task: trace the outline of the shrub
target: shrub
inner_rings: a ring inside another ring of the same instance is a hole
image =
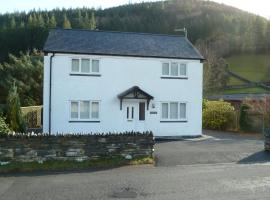
[[[258,100],[251,99],[247,99],[245,100],[245,104],[249,106],[250,110],[250,112],[257,113],[255,114],[260,114],[263,118],[263,120],[266,126],[269,127],[270,127],[270,97],[263,97],[265,98],[257,99]]]
[[[11,131],[20,132],[25,132],[25,124],[22,116],[19,97],[15,83],[14,83],[12,87],[10,89],[7,100],[7,118],[10,125],[10,128],[13,130]]]
[[[231,121],[232,122],[233,115],[234,111],[234,108],[230,103],[222,101],[206,101],[204,102],[203,117],[203,128],[212,129],[222,130],[226,130],[226,129]]]
[[[5,122],[5,118],[0,116],[0,135],[7,135],[10,131],[10,130],[7,123]]]
[[[240,108],[239,124],[241,130],[245,131],[250,130],[250,120],[248,114],[249,106],[245,104],[242,104]]]

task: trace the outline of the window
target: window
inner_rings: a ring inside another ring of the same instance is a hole
[[[79,59],[72,59],[72,72],[79,72]]]
[[[81,62],[81,72],[84,73],[90,73],[90,60],[88,59],[82,59]]]
[[[88,101],[82,100],[84,101],[71,101],[71,111],[70,118],[73,120],[86,120],[99,119],[99,101]]]
[[[185,63],[180,63],[174,62],[168,63],[170,62],[165,62],[163,63],[162,64],[162,77],[165,78],[171,78],[169,77],[178,78],[186,78],[187,76],[187,64]]]
[[[96,59],[83,58],[81,59],[72,59],[71,64],[71,70],[72,74],[99,74],[100,72],[100,61]]]
[[[186,70],[187,65],[182,63],[181,65],[180,63],[180,76],[187,76],[187,68]]]
[[[95,73],[99,73],[99,60],[92,60],[92,72]]]
[[[128,106],[127,109],[127,119],[128,121],[132,121],[134,118],[134,107]]]
[[[169,109],[167,108],[169,108],[168,103],[162,103],[162,119],[168,119],[168,117]]]
[[[171,63],[171,74],[169,75],[174,76],[178,76],[178,64],[176,63]]]
[[[186,121],[187,119],[186,112],[187,114],[187,109],[186,102],[162,102],[161,105],[161,118],[162,120],[171,121],[177,120],[178,121]]]
[[[169,63],[163,63],[162,66],[162,75],[169,75]]]

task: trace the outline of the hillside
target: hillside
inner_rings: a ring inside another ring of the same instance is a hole
[[[6,60],[9,52],[18,55],[19,51],[24,51],[36,49],[42,49],[48,33],[49,28],[61,27],[68,28],[77,28],[109,30],[159,33],[178,34],[182,34],[174,32],[175,28],[187,27],[189,39],[195,44],[198,39],[206,40],[213,49],[222,55],[228,55],[235,52],[245,51],[264,51],[270,48],[270,22],[265,19],[229,6],[208,1],[196,0],[169,0],[171,1],[131,4],[103,10],[96,10],[84,8],[78,9],[67,9],[48,11],[32,11],[28,13],[23,12],[19,13],[4,14],[0,15],[0,61]]]
[[[239,75],[244,78],[256,83],[260,83],[262,82],[268,84],[269,84],[270,80],[270,53],[262,53],[258,54],[246,53],[244,54],[240,54],[231,56],[227,58],[226,59],[226,60],[229,65],[229,70]],[[229,94],[230,93],[269,93],[270,91],[264,89],[260,87],[247,87],[249,88],[229,89],[225,90],[225,93]],[[228,86],[242,86],[246,83],[245,82],[234,77],[230,76],[228,84]]]

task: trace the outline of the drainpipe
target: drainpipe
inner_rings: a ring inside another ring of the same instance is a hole
[[[51,105],[52,97],[51,99],[52,87],[52,59],[55,55],[55,53],[53,53],[50,57],[50,67],[49,82],[49,134],[51,134]]]

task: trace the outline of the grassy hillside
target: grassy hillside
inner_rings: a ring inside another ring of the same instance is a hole
[[[241,54],[228,57],[226,60],[229,65],[229,70],[251,81],[256,82],[270,82],[270,53],[256,54],[247,53],[245,54]],[[228,89],[223,92],[227,94],[238,93],[269,93],[269,91],[259,87],[249,87],[251,88],[233,89]],[[228,85],[241,85],[246,83],[234,77],[230,77]]]
[[[264,81],[270,81],[270,53],[268,53],[263,54],[249,54],[235,55],[230,57],[226,59],[229,65],[229,69],[245,78],[250,79],[248,80],[257,82]],[[231,79],[230,82],[231,85],[237,84],[237,81],[235,84],[235,79]]]

